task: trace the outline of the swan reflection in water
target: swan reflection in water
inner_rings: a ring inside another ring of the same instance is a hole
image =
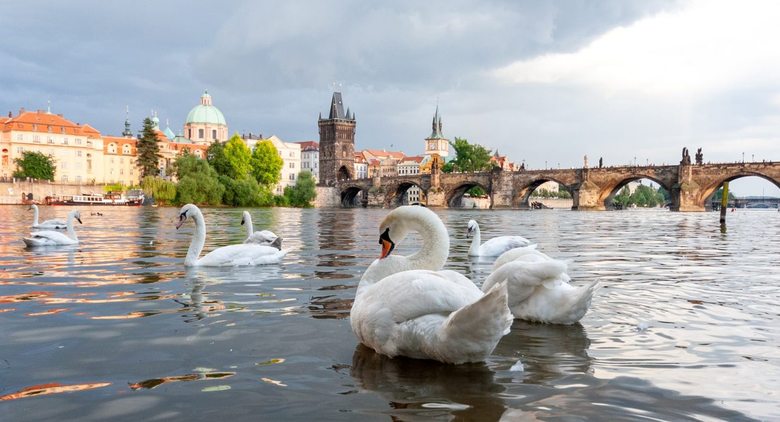
[[[362,345],[358,345],[354,353],[350,374],[355,379],[359,389],[378,393],[390,403],[387,411],[392,417],[404,419],[453,417],[464,420],[497,420],[507,407],[500,397],[505,388],[494,381],[495,373],[483,363],[452,365],[430,360],[409,359],[401,357],[391,358],[381,355]]]
[[[573,325],[560,325],[533,323],[520,320],[514,320],[510,333],[503,337],[492,354],[512,359],[499,365],[499,369],[509,369],[506,365],[511,365],[520,360],[524,368],[522,375],[525,383],[538,384],[544,384],[566,375],[575,374],[593,374],[592,359],[587,352],[590,342],[584,327],[578,323]]]

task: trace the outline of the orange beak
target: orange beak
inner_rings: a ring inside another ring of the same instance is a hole
[[[380,259],[384,259],[385,258],[391,253],[394,248],[394,244],[390,241],[388,240],[382,239],[380,240],[381,248],[381,252]]]

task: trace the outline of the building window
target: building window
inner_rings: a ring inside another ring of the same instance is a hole
[[[40,143],[40,140],[38,135],[34,135],[33,138],[33,143]],[[50,137],[49,139],[51,139]]]
[[[75,140],[75,144],[77,145],[81,145],[81,140],[80,138],[76,138]],[[66,140],[68,139],[66,138],[65,138]]]
[[[81,157],[82,156],[82,152],[83,151],[80,150],[76,151],[76,155],[77,157]]]
[[[77,183],[81,183],[82,179],[80,175],[78,176],[77,177],[76,175],[75,180]]]
[[[17,152],[18,154],[22,154],[24,152],[24,148],[22,147],[17,147]]]
[[[212,139],[215,140],[217,139],[217,132],[216,130],[212,130]]]
[[[68,176],[66,175],[62,175],[62,182],[68,182]]]
[[[293,169],[295,168],[295,164],[294,162],[290,162],[289,164],[289,168]]]
[[[124,173],[124,169],[122,168],[120,168],[120,175],[123,175]]]
[[[90,147],[93,145],[92,142],[93,141],[87,140],[86,144],[89,148]],[[77,138],[76,141],[77,143],[80,142],[80,139]]]
[[[117,148],[116,144],[112,143],[111,142],[108,146],[108,152],[111,153],[116,153]],[[113,163],[113,158],[112,161]]]
[[[123,154],[128,155],[131,153],[131,148],[129,144],[124,144],[123,147]]]
[[[204,129],[198,129],[199,139],[203,139],[204,137]]]
[[[23,134],[19,133],[21,134],[17,134],[17,141],[22,141],[24,139]]]

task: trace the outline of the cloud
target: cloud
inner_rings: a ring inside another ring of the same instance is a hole
[[[584,86],[611,95],[638,95],[651,97],[702,98],[725,91],[743,88],[761,81],[775,80],[780,64],[780,52],[770,40],[780,39],[780,3],[769,1],[736,2],[715,0],[693,2],[686,9],[660,13],[623,27],[614,28],[585,47],[571,53],[553,53],[518,61],[495,71],[494,76],[504,82],[514,84],[568,84]]]

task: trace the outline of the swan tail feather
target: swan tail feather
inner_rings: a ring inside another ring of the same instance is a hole
[[[508,296],[506,283],[499,283],[478,300],[452,313],[443,324],[439,337],[446,346],[439,349],[444,353],[451,351],[458,351],[454,356],[441,356],[443,361],[457,363],[483,361],[494,349],[501,338],[509,332],[513,319],[511,312],[508,307]]]

